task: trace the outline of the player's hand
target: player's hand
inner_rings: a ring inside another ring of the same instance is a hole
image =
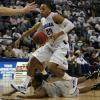
[[[19,39],[15,41],[15,47],[18,48],[20,44],[20,39]]]
[[[13,88],[10,92],[2,94],[2,96],[10,96],[18,91],[14,89]]]
[[[2,94],[2,96],[11,96],[13,94],[9,93],[4,93],[6,94]]]
[[[37,7],[37,3],[36,5],[35,2],[33,2],[27,5],[23,8],[23,13],[27,13],[33,11],[35,11]]]
[[[58,32],[60,33],[54,33],[49,37],[54,40],[55,40],[60,36],[62,35],[62,32]]]
[[[25,98],[23,99],[28,98],[28,96],[22,95],[17,95],[17,97],[21,98]]]
[[[52,38],[53,36],[54,41],[55,40],[59,37],[59,34],[57,33],[53,33]]]

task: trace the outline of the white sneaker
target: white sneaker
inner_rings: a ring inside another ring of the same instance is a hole
[[[20,92],[24,94],[26,94],[26,92],[27,88],[23,85],[17,85],[13,83],[12,82],[11,87],[15,89],[19,92]]]

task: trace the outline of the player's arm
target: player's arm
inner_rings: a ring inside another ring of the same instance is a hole
[[[32,33],[36,32],[41,25],[41,22],[36,23],[32,28],[31,28],[22,34],[22,36],[15,42],[15,46],[18,47],[19,47],[20,40],[24,39],[23,38],[28,36]]]
[[[53,19],[56,24],[63,24],[64,26],[64,27],[61,32],[60,32],[56,34],[54,34],[55,36],[54,37],[56,38],[63,34],[67,34],[74,28],[74,24],[72,22],[60,15],[57,15],[53,16]]]
[[[30,95],[24,96],[20,95],[16,96],[24,99],[26,99],[39,98],[41,98],[47,97],[47,95],[46,91],[42,88],[37,91],[35,91],[34,95]]]
[[[2,94],[2,96],[11,96],[11,95],[16,93],[18,91],[14,89],[10,91],[10,92]]]
[[[0,7],[0,16],[13,16],[14,14],[14,16],[23,14],[36,10],[36,4],[34,4],[34,2],[30,4],[25,6],[25,7],[20,9],[16,9],[4,7]]]
[[[36,23],[32,28],[31,28],[22,34],[21,38],[19,39],[23,39],[23,38],[28,36],[32,33],[36,32],[39,27],[41,26],[41,22]]]

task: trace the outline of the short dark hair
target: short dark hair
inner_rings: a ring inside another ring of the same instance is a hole
[[[35,0],[35,3],[39,5],[40,6],[42,4],[48,5],[46,6],[52,11],[56,11],[56,5],[51,1],[53,0]]]
[[[44,75],[43,74],[39,72],[40,73],[35,73],[34,77],[35,81],[41,84],[42,84],[43,80],[47,81],[47,80],[49,76],[48,74]]]

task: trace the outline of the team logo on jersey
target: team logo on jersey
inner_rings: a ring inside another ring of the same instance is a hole
[[[48,23],[43,26],[45,28],[43,29],[54,26],[53,23]]]

